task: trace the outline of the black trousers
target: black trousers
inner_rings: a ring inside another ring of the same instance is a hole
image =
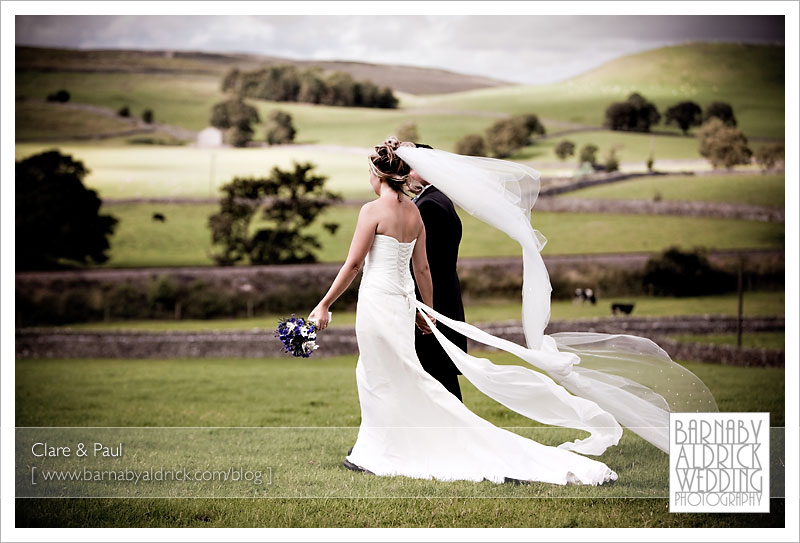
[[[441,383],[444,387],[461,401],[463,401],[461,394],[458,378],[459,372],[447,354],[443,349],[436,338],[431,334],[423,335],[417,328],[415,338],[415,348],[423,369]],[[464,344],[466,341],[463,336],[457,335],[462,339]],[[453,333],[449,329],[447,331]]]

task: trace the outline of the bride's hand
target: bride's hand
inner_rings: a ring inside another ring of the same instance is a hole
[[[430,327],[425,320],[420,311],[417,311],[415,321],[418,328],[422,331],[423,335],[426,335],[432,333],[432,331]],[[434,317],[429,317],[434,326],[436,325],[436,321]]]
[[[313,311],[309,314],[308,320],[314,322],[318,330],[322,330],[327,327],[330,319],[329,316],[329,309],[321,304],[316,306]]]

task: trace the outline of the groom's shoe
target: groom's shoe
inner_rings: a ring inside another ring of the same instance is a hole
[[[361,467],[356,465],[349,461],[350,460],[345,459],[343,464],[346,468],[356,472],[362,472],[368,474],[374,474],[374,473]]]

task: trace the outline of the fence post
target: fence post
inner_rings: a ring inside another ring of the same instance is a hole
[[[737,282],[738,300],[737,338],[737,347],[742,348],[742,334],[743,312],[743,258],[741,255],[738,260],[738,278]]]

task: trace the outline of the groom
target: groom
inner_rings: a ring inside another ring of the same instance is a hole
[[[426,232],[426,250],[433,286],[433,309],[454,320],[464,321],[464,313],[459,280],[456,269],[459,246],[462,234],[461,222],[450,199],[443,193],[423,179],[413,169],[410,174],[410,185],[416,184],[421,190],[413,200],[418,207]],[[416,318],[415,345],[418,357],[424,369],[460,400],[462,400],[458,377],[460,373],[431,331],[421,314],[417,312]],[[467,338],[442,324],[438,324],[443,335],[466,352],[467,348]],[[415,283],[416,297],[421,300],[421,295]],[[431,149],[429,145],[421,144],[415,146]]]

